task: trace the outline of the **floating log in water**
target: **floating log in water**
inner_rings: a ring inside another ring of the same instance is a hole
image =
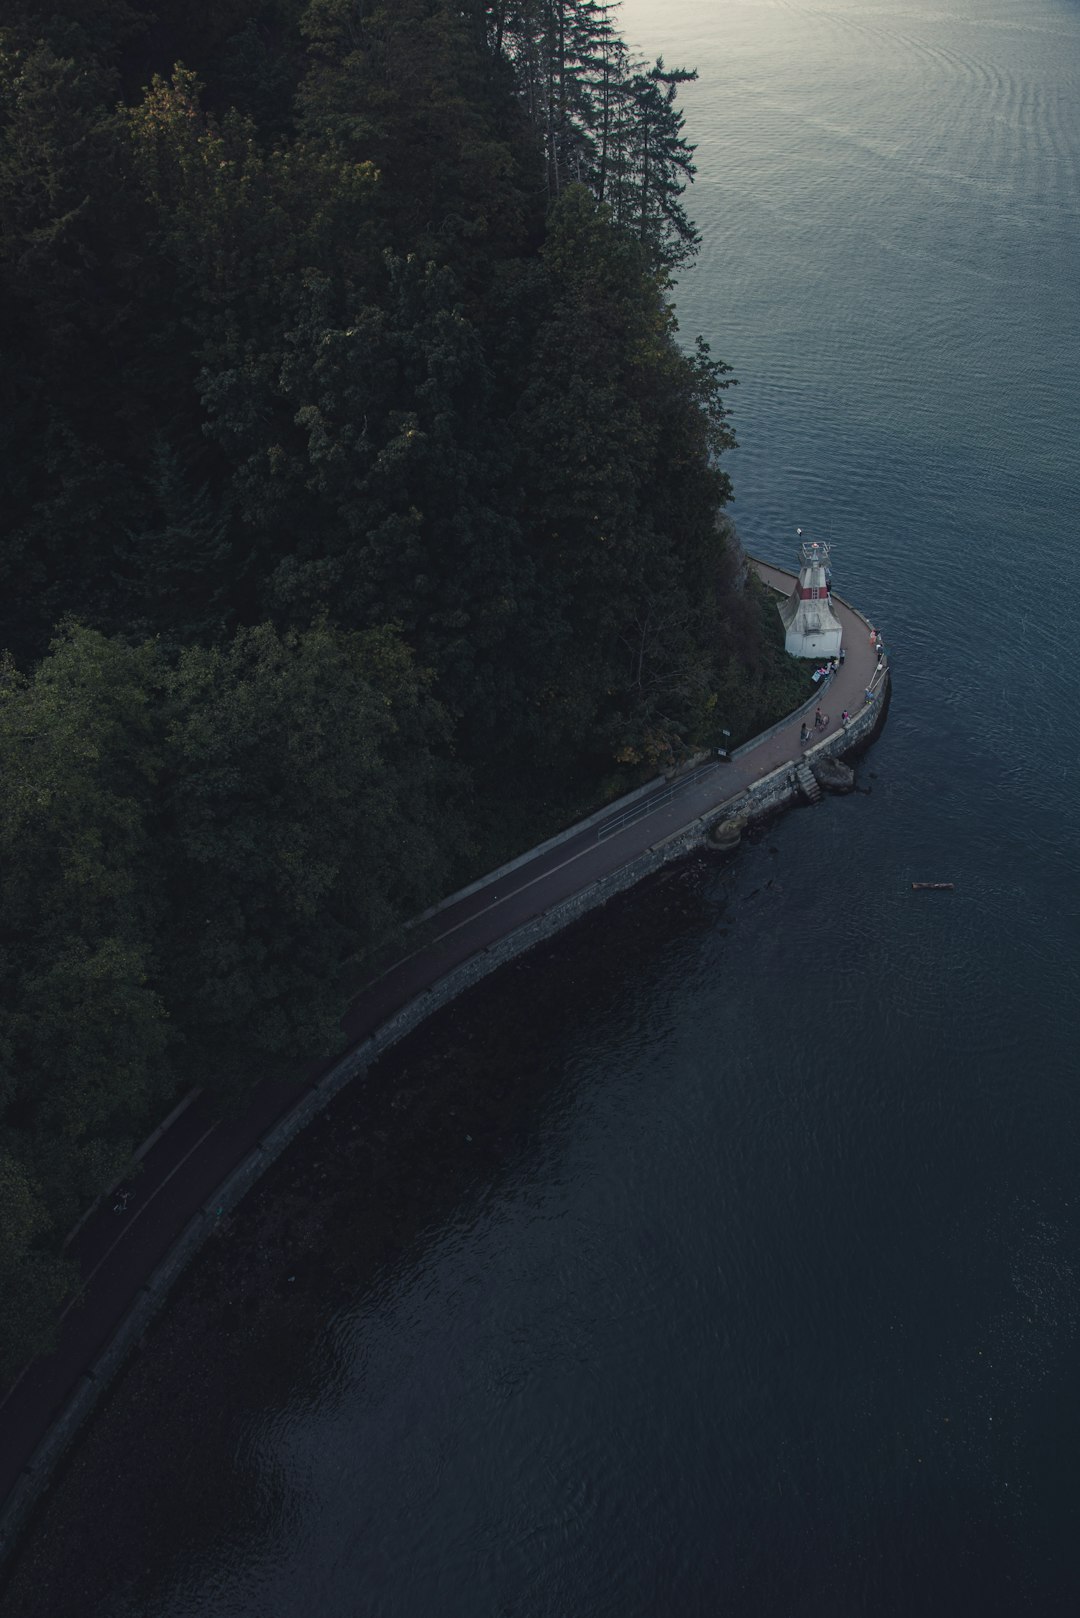
[[[912,890],[951,891],[955,891],[955,884],[951,882],[911,882]]]

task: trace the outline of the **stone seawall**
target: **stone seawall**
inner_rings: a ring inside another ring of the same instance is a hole
[[[187,1225],[144,1287],[98,1359],[88,1371],[33,1456],[0,1513],[0,1563],[10,1553],[31,1509],[44,1491],[57,1464],[166,1300],[174,1283],[217,1228],[222,1217],[232,1211],[272,1163],[341,1089],[433,1014],[494,971],[702,842],[703,830],[696,821],[694,828],[669,838],[583,892],[566,899],[460,965],[402,1009],[345,1056],[313,1086],[243,1160]]]
[[[10,1552],[30,1510],[46,1488],[53,1470],[167,1297],[171,1287],[217,1227],[281,1153],[340,1090],[429,1017],[486,976],[669,863],[704,845],[711,827],[729,818],[760,819],[799,799],[795,760],[789,761],[583,891],[559,902],[457,967],[410,1002],[333,1066],[256,1145],[187,1225],[150,1278],[96,1362],[85,1375],[34,1454],[0,1513],[0,1562]],[[876,696],[849,723],[804,752],[806,761],[860,751],[877,734],[887,709],[889,676],[883,668]]]
[[[701,830],[700,842],[710,827],[724,820],[743,817],[750,821],[761,818],[800,798],[801,790],[796,779],[796,768],[801,760],[795,759],[781,766],[695,823]],[[886,665],[872,701],[864,706],[849,722],[802,752],[801,759],[812,765],[818,759],[826,757],[839,758],[862,751],[875,737],[883,722],[888,707],[890,680]]]

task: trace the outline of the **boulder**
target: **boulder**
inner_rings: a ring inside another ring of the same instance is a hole
[[[849,793],[855,789],[855,774],[853,769],[839,760],[826,756],[819,759],[815,759],[811,765],[812,772],[820,787],[825,791],[835,793]]]
[[[746,822],[745,816],[734,816],[714,823],[708,830],[708,841],[711,846],[722,850],[733,849],[739,845]]]

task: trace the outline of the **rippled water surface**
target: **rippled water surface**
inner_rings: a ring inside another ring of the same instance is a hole
[[[837,585],[883,626],[896,673],[892,716],[861,771],[868,792],[788,815],[729,866],[696,866],[674,887],[676,916],[647,963],[627,947],[634,906],[593,921],[584,948],[605,964],[603,994],[553,992],[559,951],[491,997],[502,1043],[546,1067],[546,1097],[501,1173],[481,1173],[411,1248],[353,1296],[312,1299],[310,1346],[283,1358],[280,1336],[249,1338],[251,1392],[240,1408],[199,1401],[184,1445],[130,1452],[131,1488],[156,1494],[156,1527],[132,1549],[122,1478],[97,1551],[116,1571],[95,1612],[168,1618],[320,1614],[645,1618],[649,1615],[1072,1614],[1080,1610],[1080,1225],[1076,630],[1080,416],[1080,10],[1072,0],[633,0],[622,8],[627,37],[701,73],[684,98],[700,171],[691,204],[706,245],[677,295],[684,332],[702,331],[737,372],[736,520],[750,549],[789,563],[796,523],[833,542]],[[955,895],[912,895],[911,879],[952,879]]]

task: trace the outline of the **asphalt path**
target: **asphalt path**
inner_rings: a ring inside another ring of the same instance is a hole
[[[83,1377],[87,1376],[130,1307],[190,1220],[213,1206],[214,1191],[272,1127],[329,1068],[393,1014],[459,964],[691,824],[778,767],[801,757],[798,717],[733,760],[708,764],[638,800],[628,813],[618,810],[446,905],[414,932],[417,947],[359,993],[343,1018],[344,1048],[334,1059],[309,1067],[292,1085],[262,1085],[246,1102],[242,1113],[221,1118],[208,1095],[196,1095],[146,1151],[128,1197],[107,1197],[80,1227],[69,1245],[82,1281],[66,1307],[56,1351],[31,1363],[0,1401],[0,1501],[5,1500]],[[845,664],[832,679],[822,704],[830,713],[829,735],[839,726],[842,711],[858,713],[878,665],[864,619],[835,597],[833,604],[844,627]],[[763,579],[787,593],[794,583],[793,575],[758,562]]]

